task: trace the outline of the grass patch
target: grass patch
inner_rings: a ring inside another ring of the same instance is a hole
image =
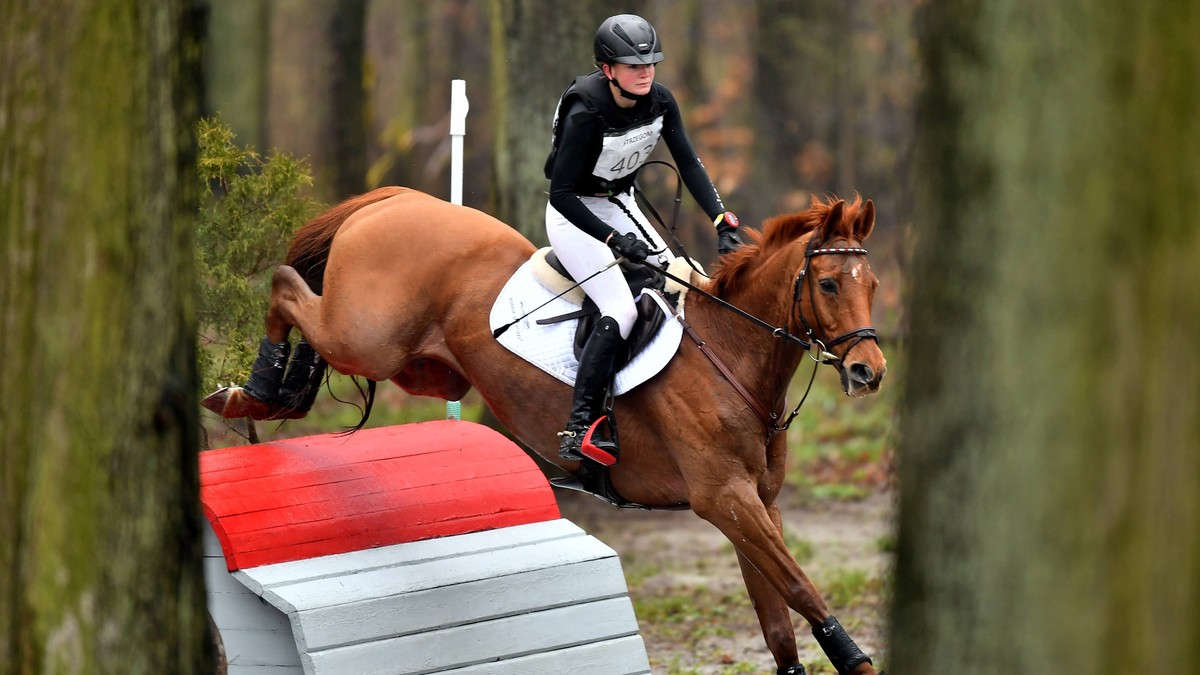
[[[863,570],[851,568],[835,568],[822,575],[823,579],[819,584],[823,597],[830,606],[842,608],[851,608],[869,602],[870,597],[877,595],[883,590],[883,580],[873,577]],[[847,629],[852,629],[853,625],[847,624]]]
[[[887,482],[888,458],[893,450],[894,409],[899,390],[894,381],[886,383],[878,394],[859,399],[851,399],[842,393],[839,380],[832,368],[820,368],[808,396],[788,432],[789,456],[787,481],[802,499],[823,500],[860,499]],[[792,382],[789,400],[793,406],[803,396],[811,375],[812,361],[804,360]],[[895,369],[896,354],[889,354],[890,368]]]
[[[677,626],[686,627],[690,636],[697,638],[712,635],[729,635],[729,630],[714,623],[722,621],[752,609],[746,592],[739,588],[736,592],[718,593],[705,586],[687,587],[674,585],[659,589],[640,588],[635,590],[631,585],[634,597],[634,608],[639,620],[658,626]]]
[[[815,546],[809,541],[800,537],[789,530],[785,528],[784,533],[784,541],[797,563],[803,566],[813,559],[815,552]]]

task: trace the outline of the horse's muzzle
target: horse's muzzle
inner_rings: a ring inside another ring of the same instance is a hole
[[[887,369],[882,365],[878,371],[865,362],[846,363],[841,370],[841,377],[844,390],[847,395],[855,398],[864,396],[878,392]]]

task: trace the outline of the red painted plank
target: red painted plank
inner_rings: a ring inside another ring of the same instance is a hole
[[[322,435],[205,452],[200,456],[202,504],[225,553],[229,570],[560,518],[551,489],[536,465],[519,447],[495,431],[473,423],[449,420],[362,430],[351,435]]]

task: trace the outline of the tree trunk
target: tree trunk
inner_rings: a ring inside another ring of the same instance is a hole
[[[218,115],[233,131],[240,146],[252,146],[261,152],[266,150],[267,65],[269,33],[267,0],[209,0],[210,11],[209,26],[204,53],[206,76],[206,115]]]
[[[1024,1],[997,5],[963,2],[928,3],[920,20],[925,87],[919,109],[919,233],[909,300],[909,335],[902,411],[900,541],[895,594],[891,673],[1191,673],[1200,657],[1200,353],[1195,347],[1200,328],[1200,233],[1196,215],[1200,210],[1200,12],[1163,0],[1138,3],[1104,2],[1083,12],[1073,5]]]
[[[495,203],[491,213],[540,245],[545,245],[545,212],[549,182],[543,172],[545,159],[549,151],[553,116],[560,95],[575,76],[585,74],[593,69],[592,47],[596,28],[604,18],[607,5],[596,0],[566,3],[549,0],[493,0],[493,63],[492,89],[495,131],[492,198]]]
[[[367,168],[364,75],[366,0],[338,0],[328,26],[334,61],[330,73],[331,80],[329,93],[332,104],[331,136],[333,145],[332,151],[335,176],[334,192],[338,200],[361,194],[367,190],[366,179]]]
[[[3,673],[212,673],[201,559],[191,218],[195,198],[192,137],[198,110],[201,19],[186,1],[107,0],[82,4],[68,0],[4,0],[0,5],[4,87],[0,87],[0,205],[4,258],[0,271],[0,352],[8,362],[0,373],[0,667]]]
[[[312,165],[315,194],[324,201],[337,201],[366,191],[366,122],[364,115],[363,65],[365,0],[313,0],[305,3],[275,3],[271,5],[271,33],[269,117],[270,142],[272,146],[309,159]]]

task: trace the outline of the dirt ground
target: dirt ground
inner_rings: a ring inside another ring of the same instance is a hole
[[[618,551],[655,675],[725,675],[776,672],[774,661],[764,642],[743,585],[733,548],[718,530],[691,512],[618,510],[590,496],[556,490],[562,515]],[[786,493],[781,497],[786,540],[807,573],[820,588],[834,614],[877,667],[885,665],[887,605],[893,559],[893,493],[880,488],[859,499],[803,501]],[[834,672],[799,615],[793,614],[803,664],[810,674]]]

